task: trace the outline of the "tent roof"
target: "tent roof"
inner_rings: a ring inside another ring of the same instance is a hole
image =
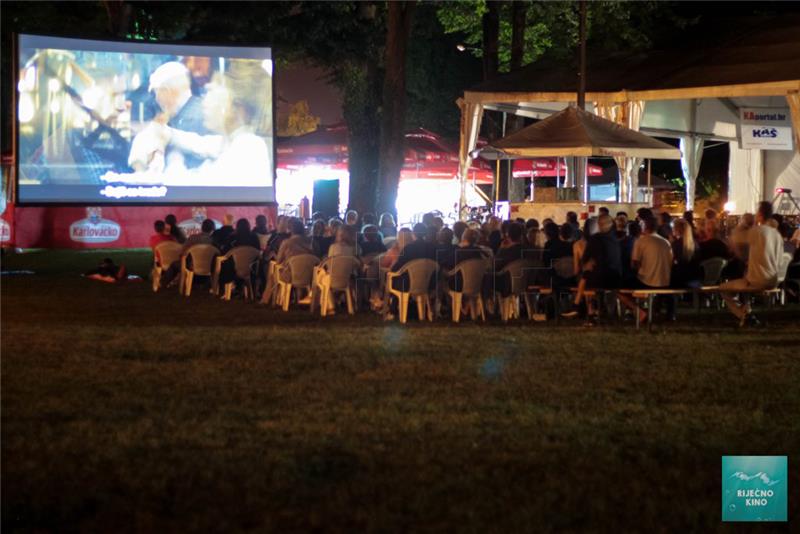
[[[680,152],[677,148],[646,135],[624,127],[573,106],[569,107],[541,121],[524,128],[488,145],[480,151],[480,156],[486,159],[506,159],[529,158],[547,156],[575,156],[598,157],[607,156],[638,157],[664,159],[680,159]]]
[[[715,18],[714,24],[723,27],[728,35],[721,36],[721,29],[698,29],[699,36],[685,41],[682,35],[670,48],[637,53],[591,53],[587,62],[586,93],[618,93],[627,91],[658,93],[636,95],[640,99],[665,99],[664,91],[672,91],[675,98],[692,98],[690,94],[679,95],[676,91],[681,89],[760,84],[776,84],[785,91],[800,89],[800,14],[785,14],[780,17],[761,19],[730,20]],[[549,93],[548,98],[553,102],[553,93],[568,93],[574,101],[577,85],[575,69],[571,63],[544,57],[537,62],[511,73],[480,84],[467,91],[467,100],[485,101],[488,93]],[[738,96],[734,93],[707,96]],[[743,96],[756,93],[741,91]]]

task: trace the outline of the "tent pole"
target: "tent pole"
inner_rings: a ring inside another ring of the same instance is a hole
[[[500,161],[499,157],[496,161],[496,165],[495,178],[493,182],[493,213],[497,203],[499,199],[499,192],[500,170]]]
[[[647,163],[647,175],[648,183],[647,181],[648,192],[650,199],[650,207],[653,207],[654,203],[654,196],[652,187],[651,182],[651,163],[652,159],[648,158]]]

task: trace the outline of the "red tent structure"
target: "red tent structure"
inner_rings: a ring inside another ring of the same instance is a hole
[[[296,170],[303,167],[313,167],[322,173],[326,168],[335,171],[346,171],[348,167],[348,132],[344,123],[322,127],[314,132],[302,136],[280,139],[277,143],[277,169]],[[405,158],[400,179],[453,179],[458,171],[458,151],[435,133],[420,128],[406,134],[406,143]],[[469,180],[481,184],[491,184],[493,179],[493,169],[488,163],[478,161],[470,167]]]
[[[557,158],[540,158],[538,159],[533,159],[513,160],[513,165],[512,176],[515,178],[543,178],[564,177],[567,172],[567,165],[565,161],[561,161]],[[587,164],[588,177],[603,176],[603,168],[597,165]]]

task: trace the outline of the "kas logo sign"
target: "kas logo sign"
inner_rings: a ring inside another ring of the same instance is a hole
[[[754,128],[752,131],[752,138],[778,138],[778,130],[775,128]]]
[[[789,110],[784,108],[740,108],[740,130],[741,134],[740,145],[742,149],[793,150],[793,143],[792,128]]]
[[[764,521],[783,522],[787,521],[787,513],[788,463],[787,456],[722,456],[722,521],[745,522]]]
[[[121,228],[119,224],[114,221],[102,218],[102,208],[98,207],[86,207],[87,217],[71,224],[69,230],[71,240],[83,243],[108,243],[116,241],[121,236]]]

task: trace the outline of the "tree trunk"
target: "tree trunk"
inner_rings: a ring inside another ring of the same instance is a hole
[[[378,183],[380,122],[379,118],[380,86],[376,65],[370,61],[352,66],[349,70],[346,87],[344,91],[343,113],[349,132],[348,150],[349,194],[348,208],[362,213],[374,210]]]
[[[131,5],[123,0],[103,0],[102,3],[107,15],[107,29],[112,36],[119,37],[125,37],[128,32],[130,24],[132,10]]]
[[[496,78],[499,67],[499,59],[498,55],[499,45],[499,26],[500,4],[496,1],[487,1],[487,12],[483,14],[482,23],[483,77],[485,81]],[[483,121],[483,130],[489,141],[493,141],[501,136],[502,128],[502,118],[501,113],[492,111],[484,111]],[[496,185],[502,185],[501,174],[497,178]]]
[[[404,159],[406,96],[405,82],[406,72],[406,52],[415,3],[411,1],[389,2],[388,8],[387,31],[385,53],[385,73],[383,89],[383,103],[381,121],[380,150],[380,185],[378,191],[378,207],[380,211],[396,212],[396,202],[399,179]]]
[[[499,65],[498,53],[499,45],[499,26],[500,4],[496,1],[487,1],[487,11],[483,16],[482,20],[483,48],[483,68],[484,80],[490,80],[497,76]]]
[[[527,4],[519,0],[512,1],[512,22],[511,57],[510,71],[518,70],[522,66],[524,53]],[[522,202],[525,198],[525,179],[514,179],[506,167],[508,179],[508,197],[510,202]],[[524,127],[524,121],[523,117],[513,115],[509,115],[506,125],[506,134],[510,134]],[[505,165],[513,165],[510,161]]]

